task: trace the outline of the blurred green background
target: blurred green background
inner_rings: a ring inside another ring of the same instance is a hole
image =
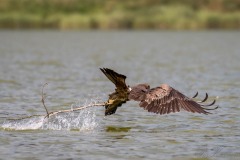
[[[0,28],[9,28],[13,29],[18,28],[41,28],[66,29],[146,29],[167,29],[180,30],[217,29],[240,29],[240,0],[0,0]]]

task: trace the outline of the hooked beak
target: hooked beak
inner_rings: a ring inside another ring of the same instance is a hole
[[[129,93],[132,89],[129,85],[128,88]]]

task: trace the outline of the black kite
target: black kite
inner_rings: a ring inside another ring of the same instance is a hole
[[[139,84],[135,86],[131,87],[127,86],[125,82],[126,76],[125,76],[107,68],[99,68],[105,74],[108,79],[114,83],[116,87],[115,92],[109,95],[109,99],[105,105],[105,115],[110,115],[115,113],[118,107],[130,100],[134,100],[140,102],[139,106],[150,112],[153,112],[159,114],[168,114],[172,112],[178,112],[183,109],[189,112],[193,112],[207,114],[211,113],[205,110],[213,110],[218,108],[218,106],[212,109],[204,108],[204,106],[211,106],[215,104],[215,100],[210,104],[202,104],[208,99],[208,95],[206,92],[206,97],[201,101],[195,101],[194,98],[198,95],[198,91],[191,99],[183,94],[182,93],[166,84],[163,84],[158,87],[152,88],[147,84]]]

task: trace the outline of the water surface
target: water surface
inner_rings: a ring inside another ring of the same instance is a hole
[[[72,32],[50,31],[0,31],[0,136],[0,154],[2,159],[136,159],[238,159],[240,155],[240,111],[239,107],[240,83],[240,32],[223,32],[219,31],[213,32],[131,32],[126,31],[118,32]],[[148,82],[153,88],[163,83],[167,83],[190,97],[198,90],[200,98],[204,97],[205,91],[209,93],[211,100],[218,96],[217,103],[221,107],[210,115],[201,115],[184,112],[160,116],[145,111],[138,106],[137,102],[128,102],[119,109],[115,115],[104,117],[104,107],[91,108],[83,111],[58,116],[44,122],[42,116],[15,122],[10,122],[6,119],[46,113],[41,103],[41,86],[48,81],[48,86],[44,89],[47,95],[46,104],[50,111],[65,109],[69,109],[76,106],[105,101],[108,94],[113,91],[114,87],[100,71],[98,67],[108,67],[128,76],[127,83],[131,85],[137,83]]]

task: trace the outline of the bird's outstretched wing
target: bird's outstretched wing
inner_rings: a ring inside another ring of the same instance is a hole
[[[115,92],[109,95],[109,97],[108,101],[105,106],[105,115],[110,115],[115,113],[118,107],[119,107],[128,100],[128,88],[125,82],[126,76],[123,75],[115,72],[115,71],[112,70],[107,68],[100,68],[101,71],[105,74],[108,79],[114,83],[116,87]]]
[[[117,90],[127,90],[128,88],[125,82],[126,76],[115,72],[115,71],[112,70],[107,68],[100,68],[100,70],[104,73],[107,78],[115,84]]]
[[[140,107],[142,107],[148,111],[160,114],[168,114],[172,112],[178,112],[182,109],[183,109],[189,112],[193,112],[206,114],[210,114],[211,113],[205,110],[211,110],[213,109],[204,108],[204,106],[210,106],[214,105],[215,101],[215,99],[211,104],[205,105],[201,103],[206,101],[208,95],[206,93],[206,98],[203,100],[199,102],[196,101],[191,98],[189,98],[173,88],[166,84],[164,84],[159,87],[153,88],[146,92],[147,91],[141,93],[144,95],[139,96],[139,95],[134,97],[142,97],[140,98],[131,98],[131,94],[130,92],[129,98],[135,100],[140,101]],[[193,98],[197,96],[195,94],[195,96]],[[214,108],[215,109],[218,107]]]

